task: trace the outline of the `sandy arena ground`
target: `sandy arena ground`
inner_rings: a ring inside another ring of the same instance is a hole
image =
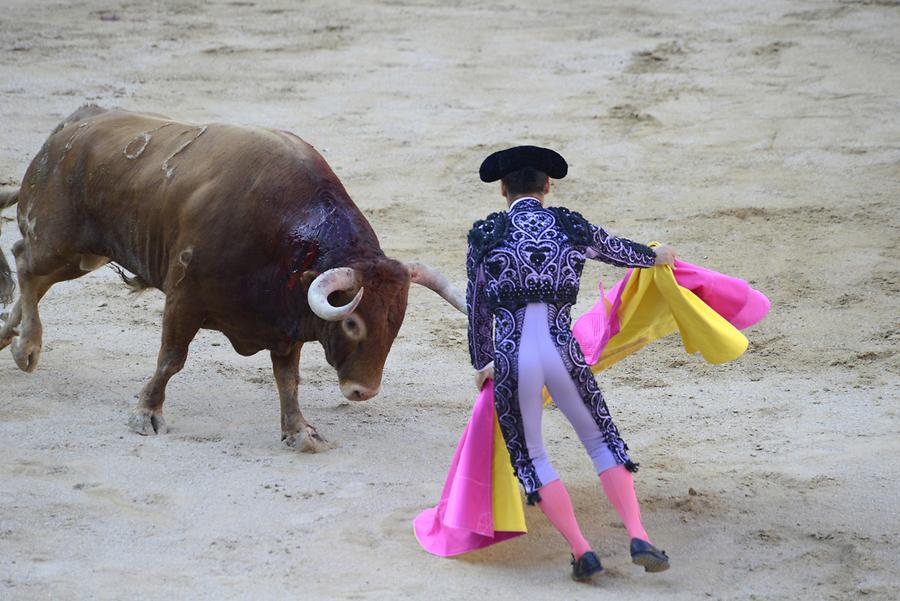
[[[637,482],[648,530],[673,559],[669,573],[647,576],[629,561],[626,538],[568,424],[555,409],[545,415],[550,454],[569,487],[586,534],[595,543],[608,571],[591,586],[569,581],[567,547],[538,510],[527,508],[530,535],[454,560],[423,553],[411,533],[411,519],[435,501],[474,396],[462,317],[425,289],[412,289],[406,321],[389,357],[381,396],[359,405],[344,400],[318,346],[305,347],[300,401],[306,415],[337,447],[323,454],[301,454],[280,444],[277,397],[267,354],[242,359],[216,331],[196,338],[186,368],[168,386],[169,435],[143,439],[125,428],[128,412],[155,363],[163,296],[156,290],[135,298],[108,268],[53,289],[41,305],[45,328],[43,362],[34,374],[21,373],[5,351],[0,359],[0,599],[896,599],[900,594],[900,434],[898,426],[900,93],[900,4],[890,1],[689,1],[520,3],[319,0],[135,2],[5,0],[0,18],[0,181],[14,187],[56,122],[85,102],[156,112],[195,122],[224,121],[291,129],[321,150],[374,226],[388,255],[432,263],[462,285],[466,230],[472,221],[503,206],[496,189],[479,183],[476,170],[485,153],[518,142],[553,146],[571,161],[570,177],[558,183],[549,201],[570,206],[623,237],[671,241],[684,259],[746,278],[774,302],[770,317],[749,331],[751,351],[732,365],[713,367],[683,353],[676,337],[658,343],[601,375],[601,385],[641,468]],[[585,282],[614,281],[623,273],[607,265],[591,265]],[[7,209],[0,239],[6,255],[19,234]],[[579,311],[594,301],[587,282]]]

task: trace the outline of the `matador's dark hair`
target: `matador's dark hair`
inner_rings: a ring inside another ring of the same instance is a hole
[[[542,193],[549,177],[546,173],[530,167],[527,167],[508,174],[502,178],[502,182],[506,185],[507,191],[510,196],[514,196],[533,193]]]

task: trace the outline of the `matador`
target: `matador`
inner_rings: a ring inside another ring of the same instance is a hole
[[[669,568],[669,557],[651,543],[641,521],[632,474],[638,466],[632,461],[594,377],[571,330],[571,309],[576,300],[585,259],[594,259],[621,267],[646,268],[674,262],[674,251],[667,245],[652,248],[612,235],[565,207],[544,207],[544,199],[550,190],[550,179],[562,179],[568,172],[568,163],[554,150],[531,146],[519,146],[490,154],[481,165],[480,176],[483,182],[501,182],[500,189],[508,204],[508,210],[494,213],[475,223],[468,235],[467,276],[468,339],[471,358],[479,388],[487,378],[493,378],[496,413],[516,476],[524,488],[528,504],[537,504],[572,547],[572,577],[583,581],[602,571],[601,563],[579,528],[569,496],[547,456],[541,433],[544,385],[575,430],[592,461],[604,491],[619,514],[629,534],[631,559],[650,573]]]

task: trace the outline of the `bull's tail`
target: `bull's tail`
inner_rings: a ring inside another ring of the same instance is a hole
[[[141,293],[148,289],[153,287],[151,284],[138,275],[131,275],[121,266],[116,263],[111,262],[107,265],[114,270],[119,275],[122,280],[130,289],[131,293]]]
[[[11,270],[1,249],[0,251],[0,304],[7,304],[12,301],[15,288],[15,284]],[[14,205],[18,202],[19,189],[8,192],[0,192],[0,211]]]

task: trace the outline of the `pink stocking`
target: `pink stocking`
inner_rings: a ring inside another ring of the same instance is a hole
[[[565,487],[560,480],[555,480],[538,489],[541,499],[538,504],[540,508],[550,521],[565,538],[571,546],[572,552],[576,559],[580,558],[584,553],[591,550],[591,546],[584,537],[578,525],[570,498]]]
[[[630,538],[637,538],[649,542],[649,538],[641,522],[640,510],[635,491],[632,474],[621,464],[600,473],[599,477],[604,491],[606,495],[618,513],[628,533]]]

